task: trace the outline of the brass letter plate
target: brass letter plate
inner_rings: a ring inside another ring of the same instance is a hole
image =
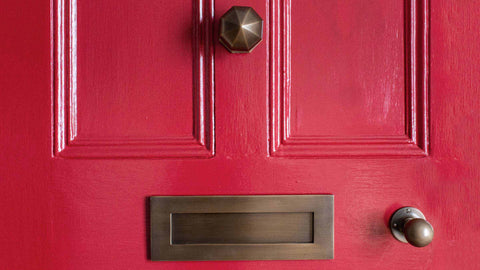
[[[150,197],[151,259],[155,261],[231,260],[289,260],[332,259],[334,251],[333,222],[333,195],[273,195],[271,196],[156,196]]]

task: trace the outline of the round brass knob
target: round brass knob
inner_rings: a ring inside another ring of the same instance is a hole
[[[432,242],[434,234],[433,228],[431,224],[427,221],[426,221],[425,217],[421,211],[415,208],[411,207],[404,207],[399,209],[394,213],[390,219],[390,228],[393,235],[396,239],[402,242],[411,244],[416,247],[422,247],[426,246]]]
[[[418,218],[414,218],[407,221],[404,227],[404,231],[406,240],[412,245],[418,247],[423,247],[431,243],[433,239],[433,227],[424,219]]]
[[[247,53],[252,51],[260,42],[263,36],[263,19],[250,7],[238,6],[234,6],[225,13],[220,19],[220,37],[219,41],[232,53]]]

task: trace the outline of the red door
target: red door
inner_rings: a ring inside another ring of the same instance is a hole
[[[479,80],[480,38],[478,34],[480,12],[477,1],[423,0],[284,0],[254,1],[198,0],[180,1],[136,0],[31,0],[2,2],[0,11],[0,73],[0,269],[478,269],[480,202]],[[283,261],[153,262],[148,258],[148,197],[155,195],[257,195],[262,194],[333,194],[335,198],[335,258],[331,260]],[[264,20],[264,40],[249,54],[230,54],[218,41],[218,18],[234,5],[252,6]],[[433,243],[419,249],[394,240],[387,225],[390,214],[404,205],[421,209],[436,231]]]

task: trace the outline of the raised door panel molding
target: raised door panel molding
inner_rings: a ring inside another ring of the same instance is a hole
[[[308,158],[401,157],[420,157],[428,155],[429,137],[428,111],[429,59],[429,0],[382,1],[360,8],[358,1],[322,1],[304,5],[309,11],[302,7],[302,3],[289,0],[273,0],[270,6],[271,21],[270,30],[269,149],[270,155],[276,157]],[[308,11],[317,17],[308,20]],[[319,5],[319,10],[310,10],[314,4]]]
[[[213,0],[206,0],[162,2],[146,0],[136,1],[98,1],[56,0],[53,7],[54,21],[53,29],[54,115],[54,155],[60,157],[77,158],[206,158],[214,155],[214,104],[212,28],[213,16]]]

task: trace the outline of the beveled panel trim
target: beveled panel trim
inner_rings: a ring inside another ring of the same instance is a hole
[[[150,229],[151,259],[155,261],[231,260],[289,260],[332,259],[334,254],[333,216],[334,206],[334,195],[262,195],[260,196],[156,196],[150,197]],[[279,224],[271,224],[275,221]]]
[[[193,0],[194,10],[193,16],[194,58],[194,74],[195,78],[193,88],[194,111],[192,135],[188,137],[144,138],[113,139],[89,138],[77,138],[77,79],[76,75],[77,15],[77,0],[55,0],[53,7],[53,67],[54,83],[53,87],[54,117],[54,147],[53,152],[54,156],[73,158],[117,158],[121,157],[130,158],[178,158],[182,157],[201,158],[212,157],[215,151],[214,118],[213,41],[213,0]]]
[[[315,135],[309,136],[298,136],[291,134],[290,128],[291,102],[291,32],[291,0],[272,0],[270,7],[270,77],[269,100],[269,150],[270,156],[279,157],[306,158],[327,158],[336,157],[341,158],[364,157],[422,157],[428,155],[429,139],[429,0],[405,0],[405,60],[406,74],[405,97],[406,102],[405,111],[405,132],[403,136],[394,135],[390,136],[351,137],[347,138]]]

